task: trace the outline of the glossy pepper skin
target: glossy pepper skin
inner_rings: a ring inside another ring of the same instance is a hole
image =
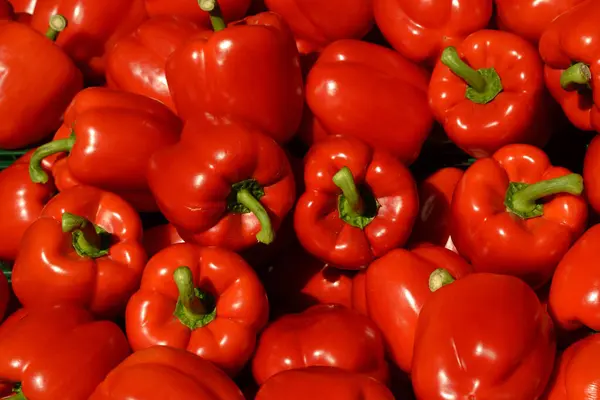
[[[585,0],[552,0],[548,1],[522,0],[496,0],[496,24],[503,30],[512,32],[537,45],[543,33],[553,21],[563,13]]]
[[[554,375],[546,390],[543,400],[594,400],[598,398],[597,394],[598,378],[600,371],[597,360],[600,355],[600,335],[595,334],[576,342],[567,348],[558,358],[556,363]]]
[[[429,89],[429,101],[435,117],[443,126],[449,138],[459,147],[476,158],[488,157],[504,145],[519,143],[531,144],[541,147],[547,142],[552,131],[552,123],[548,109],[548,98],[544,86],[543,65],[535,47],[524,39],[509,32],[482,30],[472,34],[455,47],[445,48],[433,72]]]
[[[41,214],[44,207],[56,192],[52,178],[45,184],[34,184],[29,177],[29,162],[32,152],[29,152],[6,169],[0,172],[0,191],[2,195],[0,199],[0,232],[4,232],[0,245],[0,260],[9,261],[14,261],[17,255],[21,240],[26,230]]]
[[[600,240],[600,225],[595,225],[584,233],[567,252],[557,266],[552,282],[549,299],[549,311],[560,328],[567,330],[574,330],[586,326],[594,330],[600,330],[600,304],[598,282],[600,282],[600,269],[597,265],[596,261],[598,257]]]
[[[99,2],[95,0],[37,0],[31,21],[31,27],[42,33],[46,32],[48,21],[51,16],[58,13],[64,16],[68,22],[68,28],[58,38],[56,42],[75,62],[83,72],[86,80],[91,83],[103,82],[105,68],[105,54],[119,38],[130,33],[147,18],[143,0],[108,0]],[[46,76],[46,82],[50,82]]]
[[[89,400],[163,400],[170,397],[180,400],[244,400],[243,395],[232,380],[224,373],[209,362],[203,359],[183,350],[165,346],[155,346],[134,353],[117,366],[96,389]]]
[[[387,151],[407,164],[413,162],[419,154],[422,145],[429,133],[433,124],[433,118],[427,102],[427,89],[429,82],[429,75],[424,69],[410,62],[392,50],[373,44],[356,40],[339,40],[325,48],[308,75],[306,87],[307,103],[318,125],[330,135],[347,135],[359,138],[375,148]]]
[[[206,28],[211,28],[209,13],[202,10],[197,1],[177,0],[145,0],[146,10],[151,17],[160,16],[170,16],[183,17],[192,21]],[[218,0],[219,7],[226,22],[236,21],[244,18],[252,0]]]
[[[539,51],[545,64],[545,81],[549,91],[562,108],[571,123],[579,129],[589,131],[600,131],[600,92],[593,89],[598,87],[600,76],[598,65],[600,58],[600,50],[595,39],[600,36],[600,28],[596,22],[600,16],[600,3],[593,1],[585,1],[567,11],[553,21],[543,34],[539,44]],[[590,40],[581,40],[588,37]]]
[[[420,206],[419,207],[419,213],[414,225],[410,240],[411,243],[419,243],[424,242],[448,248],[453,251],[456,251],[450,235],[450,225],[451,203],[453,194],[456,187],[465,172],[460,169],[452,167],[446,167],[435,172],[418,184]]]
[[[95,87],[86,89],[77,94],[67,110],[62,127],[56,134],[53,141],[39,147],[31,157],[30,168],[31,179],[37,183],[45,183],[49,176],[39,166],[39,162],[49,156],[64,152],[69,154],[55,162],[52,170],[57,187],[61,191],[77,185],[90,185],[119,194],[139,211],[158,211],[156,203],[149,189],[146,177],[148,159],[154,152],[179,141],[182,123],[174,113],[161,103],[141,95],[113,90],[105,88]]]
[[[295,228],[298,239],[307,251],[317,257],[338,267],[348,269],[360,269],[392,249],[401,246],[407,241],[418,212],[418,197],[416,185],[408,169],[389,153],[373,149],[363,142],[350,136],[344,137],[339,136],[329,138],[313,146],[305,159],[305,181],[306,191],[299,199],[295,209]]]
[[[254,129],[241,124],[209,120],[199,117],[187,122],[179,142],[156,152],[150,159],[147,177],[152,192],[162,212],[175,227],[185,241],[202,245],[217,245],[237,252],[259,243],[271,244],[282,220],[292,207],[295,199],[295,185],[292,170],[284,152],[274,140]]]
[[[600,136],[596,136],[589,144],[587,148],[584,160],[583,170],[584,184],[586,189],[585,194],[590,205],[595,212],[595,213],[600,214],[600,183],[597,178],[600,174]]]
[[[89,309],[96,315],[113,317],[124,311],[126,302],[138,287],[147,257],[141,243],[142,227],[139,215],[132,207],[117,195],[88,186],[78,186],[62,192],[53,198],[43,210],[40,218],[32,224],[24,234],[13,269],[12,282],[14,292],[24,307],[33,308],[54,304],[69,303]]]
[[[442,50],[448,46],[455,46],[470,34],[486,27],[492,15],[493,5],[491,0],[463,0],[452,2],[448,0],[437,0],[426,2],[422,2],[418,0],[373,0],[376,23],[387,40],[400,54],[412,61],[434,65]]]
[[[5,121],[0,128],[0,149],[15,149],[30,146],[49,135],[60,126],[62,115],[76,93],[82,89],[83,82],[81,73],[67,55],[48,38],[25,25],[17,22],[5,22],[0,31],[0,61],[3,66],[3,77],[0,83],[0,91],[3,95],[0,104],[0,118]],[[48,17],[43,24],[49,35],[58,34],[58,30],[51,31],[48,27]],[[40,65],[48,66],[43,74],[38,73]]]
[[[163,224],[151,228],[144,231],[143,238],[143,244],[147,254],[150,258],[162,250],[174,244],[181,243],[185,243],[177,232],[176,228],[171,224]]]
[[[278,400],[284,398],[290,400],[304,400],[309,398],[315,400],[345,400],[350,399],[373,400],[394,400],[394,396],[385,385],[372,378],[359,374],[332,367],[309,367],[281,372],[267,380],[261,387],[255,400]]]
[[[182,17],[166,16],[159,16],[147,20],[143,23],[131,34],[120,39],[107,54],[106,78],[108,87],[139,94],[158,100],[176,112],[169,90],[165,74],[165,66],[168,57],[189,38],[202,31],[197,24]]]
[[[201,114],[247,123],[263,131],[280,143],[288,142],[296,132],[300,124],[304,102],[303,97],[303,85],[298,53],[293,36],[284,20],[276,14],[267,12],[248,17],[210,35],[203,33],[193,37],[180,47],[169,57],[166,67],[166,75],[171,95],[179,115],[185,120]]]
[[[37,0],[9,0],[9,3],[11,3],[13,7],[15,12],[20,13],[27,13],[32,14],[35,8],[36,2],[37,4]]]
[[[330,43],[342,39],[361,39],[369,32],[374,23],[373,10],[373,0],[355,0],[348,2],[337,0],[325,2],[310,0],[266,0],[265,4],[269,10],[278,14],[287,22],[295,36],[299,48],[311,48],[318,51]]]
[[[557,265],[572,244],[585,230],[587,219],[587,204],[580,194],[584,187],[580,175],[572,174],[564,168],[552,166],[546,154],[540,149],[527,145],[510,145],[502,148],[489,158],[478,160],[467,170],[455,190],[452,203],[451,233],[454,244],[461,255],[471,262],[476,272],[488,272],[513,275],[521,278],[535,288],[539,288],[549,281]]]
[[[552,322],[533,290],[520,279],[510,276],[482,273],[470,275],[442,287],[433,294],[421,310],[416,334],[412,372],[411,376],[416,397],[420,399],[473,398],[502,398],[520,400],[536,399],[540,397],[550,377],[555,355],[555,342]],[[445,275],[443,284],[453,279]]]
[[[91,315],[82,309],[72,306],[60,306],[35,309],[20,309],[10,316],[0,327],[0,380],[22,385],[13,399],[52,400],[64,398],[77,399],[87,399],[109,372],[131,353],[124,334],[115,323],[107,321],[93,321]],[[85,370],[85,380],[81,374]]]
[[[255,347],[257,333],[267,324],[269,309],[267,298],[263,287],[254,271],[238,254],[214,247],[201,248],[190,244],[177,244],[164,249],[152,258],[145,268],[140,290],[130,298],[126,313],[126,330],[132,348],[136,351],[156,345],[165,345],[184,349],[212,362],[232,376],[237,374],[251,357]]]
[[[359,373],[385,383],[389,376],[388,366],[384,358],[384,347],[381,335],[374,323],[366,317],[344,307],[336,305],[317,305],[299,314],[288,314],[271,323],[262,334],[252,362],[252,372],[257,383],[261,385],[274,375],[283,371],[314,366],[335,367],[351,372]]]
[[[427,245],[410,250],[398,249],[393,250],[371,264],[365,273],[366,277],[365,290],[367,313],[382,332],[390,359],[405,372],[410,373],[412,365],[413,349],[419,316],[422,307],[432,295],[429,283],[430,275],[438,268],[445,268],[454,279],[461,279],[471,271],[471,266],[458,255],[447,249],[437,246]]]

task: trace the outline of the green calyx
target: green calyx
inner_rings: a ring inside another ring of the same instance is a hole
[[[93,224],[88,220],[82,217],[66,212],[62,215],[62,232],[71,232],[72,236],[72,245],[78,255],[82,257],[87,257],[95,259],[108,255],[110,246],[111,236],[108,232],[99,226]]]
[[[41,146],[32,154],[29,166],[29,174],[33,183],[46,183],[48,180],[48,176],[41,166],[43,159],[52,155],[63,152],[70,152],[75,143],[75,135],[73,133],[67,138],[52,141]]]
[[[211,22],[214,31],[217,32],[226,28],[226,24],[220,8],[219,4],[217,0],[198,0],[198,4],[202,11],[208,12]]]
[[[496,96],[502,92],[503,88],[500,77],[494,68],[486,68],[475,70],[466,64],[459,56],[455,47],[447,47],[442,53],[441,58],[441,62],[451,70],[456,75],[465,81],[467,85],[465,93],[465,97],[475,103],[480,104],[486,104],[492,101]]]
[[[18,383],[13,387],[12,394],[5,399],[8,400],[27,400],[26,396],[23,394],[22,387],[22,383]]]
[[[591,88],[591,82],[592,76],[590,68],[587,64],[583,63],[576,63],[561,73],[560,81],[561,87],[566,90],[573,88],[582,87],[589,89]]]
[[[342,167],[333,177],[333,182],[343,192],[338,198],[338,211],[340,219],[352,226],[363,229],[376,217],[379,207],[379,205],[372,193],[365,187],[358,188],[354,180],[352,173],[348,167]]]
[[[65,17],[57,14],[50,17],[49,26],[45,34],[46,37],[52,41],[56,41],[59,34],[61,32],[65,29],[67,25],[67,21]]]
[[[259,201],[265,194],[264,190],[260,184],[254,179],[248,179],[232,185],[232,189],[227,199],[227,207],[229,212],[236,213],[253,213],[260,222],[261,229],[256,236],[258,242],[265,244],[269,244],[273,242],[275,235],[268,213]]]
[[[455,281],[451,274],[446,270],[442,268],[438,268],[431,273],[429,280],[429,288],[432,293],[438,290],[442,287],[450,284]]]
[[[180,266],[174,271],[173,278],[180,294],[173,315],[184,325],[192,330],[203,327],[212,322],[216,317],[216,306],[214,297],[208,293],[202,291],[198,288],[194,287],[192,271],[186,266]]]
[[[508,211],[524,219],[539,217],[543,215],[543,205],[537,201],[548,196],[565,193],[576,195],[580,195],[583,191],[583,177],[578,174],[570,174],[564,176],[531,184],[511,182],[507,190],[504,203]]]

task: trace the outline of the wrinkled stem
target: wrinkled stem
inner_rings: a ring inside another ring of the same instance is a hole
[[[473,89],[478,92],[484,92],[486,88],[487,84],[484,78],[479,72],[472,68],[463,61],[462,61],[455,47],[448,47],[443,50],[441,57],[441,62],[451,70],[456,75],[462,79]]]
[[[250,191],[246,189],[243,189],[237,192],[237,202],[249,209],[256,217],[260,223],[261,227],[260,231],[256,236],[258,241],[265,244],[269,244],[273,242],[275,235],[268,213],[259,201],[252,195]]]
[[[512,201],[512,208],[516,211],[524,213],[535,208],[538,200],[548,196],[563,193],[567,193],[575,195],[580,195],[583,190],[583,179],[581,175],[577,174],[570,174],[564,176],[548,180],[541,181],[530,185],[519,191],[513,194]]]
[[[61,32],[65,29],[67,25],[67,21],[65,17],[57,14],[50,17],[49,23],[49,27],[46,32],[45,35],[47,38],[53,41],[57,41],[56,40],[60,32]]]
[[[62,217],[62,228],[63,232],[72,232],[72,245],[79,256],[83,257],[98,258],[106,255],[110,252],[106,249],[101,247],[102,242],[101,233],[103,229],[94,225],[88,220],[80,216],[65,212]]]
[[[589,84],[592,78],[591,72],[589,66],[584,63],[577,63],[562,72],[560,79],[560,84],[563,89],[567,89],[573,85],[585,85]]]
[[[186,313],[191,318],[201,318],[208,312],[200,299],[195,295],[195,287],[193,281],[193,276],[191,270],[186,266],[180,266],[174,271],[173,278],[178,290],[179,294],[178,298]]]
[[[220,8],[219,4],[217,0],[198,0],[198,4],[202,10],[209,13],[210,18],[212,26],[214,31],[217,32],[226,28],[226,24]]]
[[[332,180],[336,186],[342,190],[343,195],[351,209],[356,215],[362,215],[364,211],[364,204],[358,190],[351,171],[348,167],[343,167],[334,175]]]
[[[429,288],[431,292],[434,292],[446,285],[450,284],[455,281],[455,280],[448,271],[442,268],[439,268],[431,273],[429,280]]]
[[[75,143],[75,135],[71,135],[67,138],[52,141],[41,146],[35,151],[31,157],[29,167],[29,174],[33,183],[46,183],[48,180],[48,176],[41,166],[43,159],[52,155],[63,152],[69,152]]]

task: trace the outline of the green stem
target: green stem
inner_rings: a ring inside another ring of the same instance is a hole
[[[45,34],[46,37],[52,41],[56,41],[59,34],[61,32],[65,29],[67,25],[67,21],[65,17],[57,14],[50,17],[49,23],[49,27]]]
[[[237,192],[236,197],[237,202],[247,208],[254,214],[261,224],[261,230],[256,236],[258,241],[265,244],[269,244],[273,242],[275,235],[268,213],[262,205],[252,194],[248,189],[242,189]]]
[[[193,275],[190,269],[186,266],[180,266],[173,272],[173,278],[179,292],[177,304],[173,315],[184,325],[192,330],[203,327],[213,321],[216,316],[216,308],[213,304],[209,304],[211,299],[209,295],[194,286]]]
[[[332,178],[334,184],[341,189],[344,197],[353,213],[357,215],[363,214],[364,210],[364,205],[355,182],[351,171],[348,167],[344,166]]]
[[[444,49],[441,56],[441,62],[451,70],[456,75],[462,79],[473,89],[478,92],[483,92],[486,88],[487,85],[485,80],[480,73],[466,64],[460,57],[456,49],[452,46]]]
[[[198,4],[202,10],[209,13],[210,18],[213,29],[216,32],[220,31],[226,28],[226,24],[218,2],[217,0],[198,0]]]
[[[429,280],[429,288],[431,292],[434,292],[446,285],[450,284],[455,281],[451,274],[446,270],[442,268],[439,268],[431,273]]]
[[[543,215],[543,205],[536,202],[545,197],[557,194],[566,193],[574,195],[580,195],[583,191],[583,179],[581,175],[577,174],[570,174],[564,176],[531,184],[515,183],[511,182],[507,191],[505,203],[509,211],[523,218],[531,218]]]
[[[562,72],[560,79],[560,83],[563,89],[567,89],[574,85],[589,85],[592,78],[591,72],[589,66],[584,63],[580,62],[573,65],[567,69]]]
[[[62,228],[63,232],[71,232],[72,236],[72,245],[78,255],[82,257],[97,258],[105,256],[109,254],[109,250],[106,246],[102,246],[103,240],[102,235],[106,234],[103,229],[93,224],[88,220],[80,216],[66,212],[62,215]],[[89,228],[90,226],[94,229]]]
[[[67,138],[52,141],[41,146],[35,151],[31,157],[29,168],[29,174],[33,183],[46,183],[48,180],[48,176],[41,166],[43,159],[52,155],[63,152],[70,152],[75,143],[75,135],[71,135]]]

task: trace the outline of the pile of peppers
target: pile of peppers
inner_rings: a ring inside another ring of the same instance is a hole
[[[600,0],[0,0],[0,301],[0,400],[600,400],[600,282]]]

